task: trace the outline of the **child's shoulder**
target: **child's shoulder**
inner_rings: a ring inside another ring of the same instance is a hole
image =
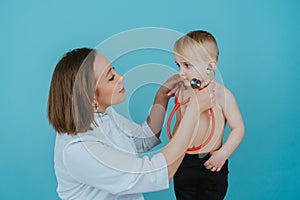
[[[215,85],[216,83],[215,90],[216,99],[219,103],[220,104],[225,106],[225,103],[229,101],[234,100],[234,97],[231,91],[222,84],[216,81],[214,81]]]
[[[213,82],[215,83],[215,87],[216,95],[232,95],[231,91],[222,84],[214,80]]]

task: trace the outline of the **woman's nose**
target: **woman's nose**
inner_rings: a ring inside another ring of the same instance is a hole
[[[118,73],[119,78],[118,81],[118,82],[122,82],[124,79],[125,78],[124,75]]]

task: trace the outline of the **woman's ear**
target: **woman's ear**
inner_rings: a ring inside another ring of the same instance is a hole
[[[97,107],[98,105],[98,103],[95,96],[94,97],[92,104],[93,107]]]
[[[92,103],[94,105],[92,105],[94,108],[94,112],[99,113],[98,106],[99,108],[99,105],[95,97],[95,95]]]

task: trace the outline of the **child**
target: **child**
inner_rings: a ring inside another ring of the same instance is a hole
[[[205,31],[193,31],[177,40],[174,46],[174,59],[179,68],[180,75],[184,81],[185,88],[180,90],[178,100],[183,101],[192,95],[193,90],[190,84],[191,80],[195,78],[202,82],[202,87],[211,83],[215,84],[215,98],[216,104],[213,108],[215,119],[215,127],[211,140],[202,148],[198,150],[188,150],[179,168],[174,177],[174,189],[177,200],[196,200],[203,199],[207,200],[224,199],[227,190],[228,184],[227,180],[228,176],[228,159],[240,143],[244,135],[244,124],[238,107],[234,97],[230,91],[221,84],[213,80],[214,76],[214,71],[217,65],[219,52],[215,38],[209,33]],[[206,112],[196,117],[200,119],[200,127],[190,147],[196,147],[204,143],[212,132],[212,114],[208,109]],[[185,111],[184,105],[176,112],[176,123],[174,129],[174,133],[180,122],[181,117]],[[231,130],[226,142],[222,146],[222,136],[227,121]]]

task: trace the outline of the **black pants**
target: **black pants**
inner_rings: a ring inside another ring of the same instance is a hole
[[[209,159],[210,155],[209,153],[201,158],[202,154],[198,154],[194,155],[186,154],[179,168],[174,177],[174,187],[176,198],[178,200],[221,200],[225,197],[228,185],[228,159],[225,163],[222,168],[219,172],[212,172],[204,167],[204,163]]]

